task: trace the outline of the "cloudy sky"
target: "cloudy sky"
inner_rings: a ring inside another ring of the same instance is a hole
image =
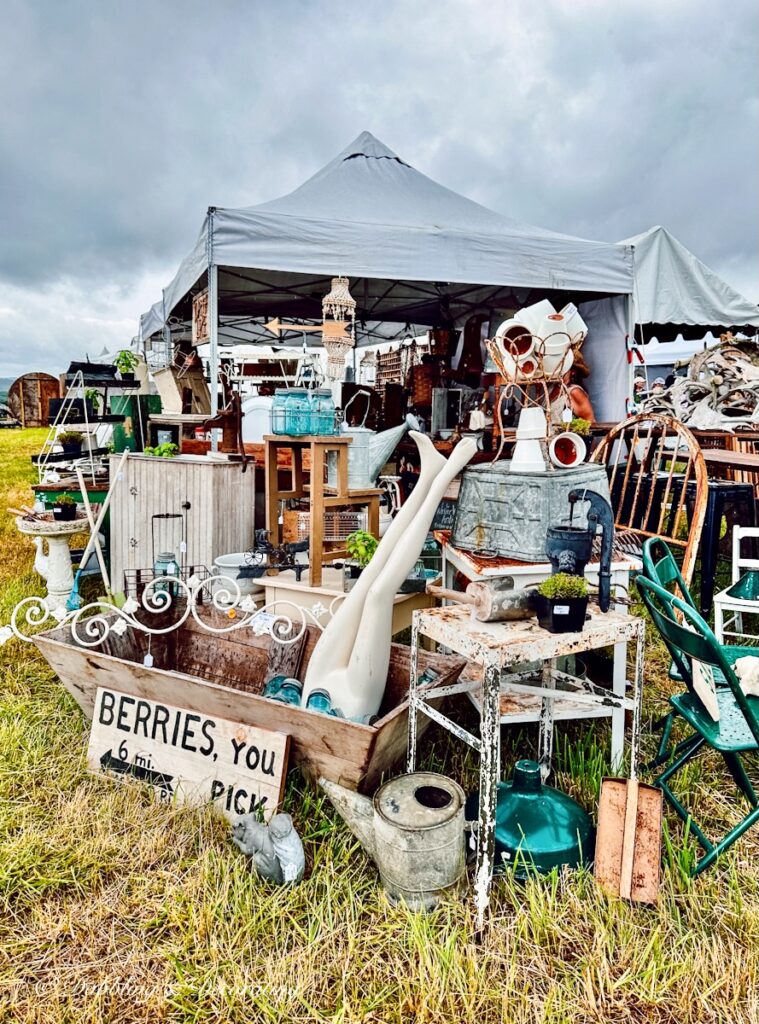
[[[316,0],[0,0],[4,32],[0,40],[0,377],[35,369],[62,370],[72,358],[125,344],[195,239],[207,206],[249,205],[289,192],[367,128],[425,174],[506,215],[587,238],[617,240],[661,222],[740,292],[759,302],[759,7],[750,0],[507,0],[368,0],[353,4]]]

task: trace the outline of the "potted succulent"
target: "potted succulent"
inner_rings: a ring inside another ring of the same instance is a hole
[[[588,585],[585,577],[566,573],[559,572],[549,577],[538,586],[535,602],[539,625],[552,633],[579,632],[583,630],[588,602]]]
[[[127,382],[133,382],[135,378],[134,372],[139,362],[138,357],[130,349],[125,349],[118,352],[113,362],[119,373],[122,381]]]
[[[77,511],[77,502],[72,498],[64,494],[55,499],[52,508],[54,521],[72,521],[76,519]]]
[[[60,444],[64,453],[70,455],[80,455],[84,439],[84,434],[79,431],[63,431],[57,435],[56,441]]]
[[[346,591],[351,589],[363,570],[370,562],[378,546],[378,541],[372,534],[365,531],[357,530],[346,537],[346,548],[350,557],[351,561],[345,563],[346,574],[344,582]]]

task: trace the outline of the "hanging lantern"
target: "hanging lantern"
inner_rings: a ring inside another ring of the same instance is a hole
[[[323,342],[328,357],[327,372],[329,379],[342,380],[347,352],[355,345],[355,322],[356,302],[350,294],[348,278],[340,276],[332,279],[331,291],[325,296],[322,303],[323,313]]]

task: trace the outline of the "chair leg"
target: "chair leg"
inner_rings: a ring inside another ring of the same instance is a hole
[[[759,802],[742,760],[739,755],[732,753],[723,753],[723,757],[730,773],[737,786],[746,798],[752,807],[757,807]]]
[[[651,770],[663,764],[668,760],[670,755],[669,746],[669,742],[674,722],[675,712],[670,710],[670,712],[652,724],[653,731],[661,728],[662,733],[657,752],[654,758],[645,765],[646,769]]]
[[[724,644],[724,629],[725,627],[723,609],[721,602],[714,602],[714,632],[717,639],[720,644]]]
[[[700,545],[701,559],[700,609],[702,616],[707,617],[712,605],[717,562],[720,526],[722,514],[724,507],[724,497],[719,488],[714,486],[709,486],[708,491],[707,508]]]
[[[668,784],[668,780],[682,768],[698,751],[706,742],[704,738],[697,734],[694,734],[678,746],[684,750],[679,758],[654,780],[654,785],[662,790],[666,798],[681,819],[690,829],[703,848],[708,852],[713,849],[713,845],[697,824],[690,813],[675,795]]]
[[[705,856],[696,864],[693,873],[694,878],[707,868],[738,839],[759,820],[759,807],[755,807],[752,811],[720,841],[712,846]]]

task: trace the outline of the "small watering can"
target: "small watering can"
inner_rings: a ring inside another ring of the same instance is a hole
[[[378,433],[368,428],[364,425],[369,412],[369,402],[360,426],[348,426],[344,420],[340,432],[353,438],[348,450],[348,489],[374,488],[382,468],[409,427],[414,425],[413,417],[408,417],[403,424]],[[328,453],[328,484],[332,487],[337,487],[337,457],[335,453]],[[356,392],[345,405],[344,414],[358,396],[363,394],[370,397],[370,392],[362,389]]]
[[[417,771],[388,781],[379,788],[371,800],[322,777],[319,782],[340,815],[378,867],[381,879],[392,903],[404,902],[413,909],[431,909],[446,895],[457,888],[465,874],[465,794],[457,783],[437,773]]]

